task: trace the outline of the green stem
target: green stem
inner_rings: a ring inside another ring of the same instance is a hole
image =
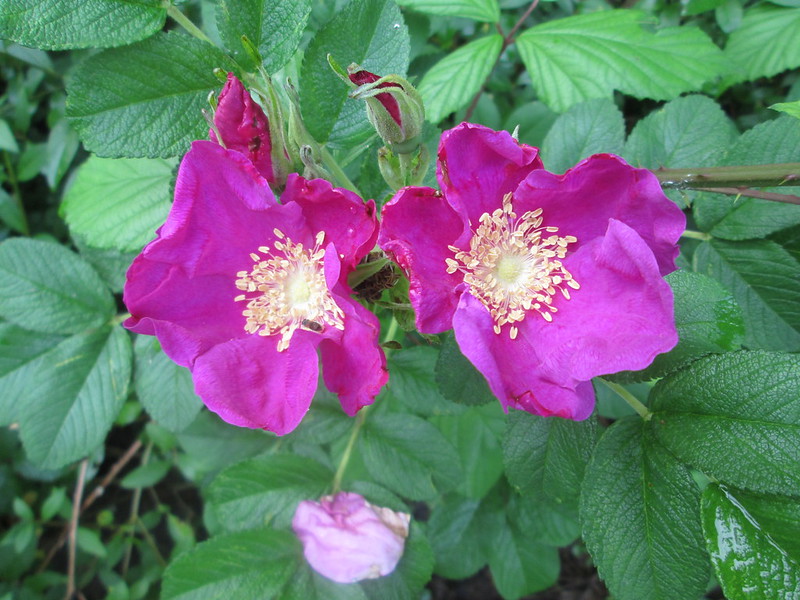
[[[713,236],[707,233],[691,230],[685,230],[681,235],[681,237],[700,240],[705,241],[712,239]]]
[[[188,33],[197,38],[213,45],[213,41],[204,33],[182,13],[180,11],[176,6],[170,4],[167,10],[168,15],[185,29]]]
[[[352,429],[351,434],[334,477],[332,485],[332,493],[335,494],[339,491],[344,474],[349,463],[352,452],[360,430],[365,420],[367,411],[369,407],[365,407],[360,410],[356,416],[354,425]]]
[[[645,405],[641,402],[627,390],[620,385],[601,378],[601,381],[624,400],[646,421],[648,421],[652,418],[652,414]]]
[[[356,416],[354,425],[333,480],[332,487],[332,493],[335,494],[340,490],[342,480],[348,465],[359,433],[365,421],[367,412],[370,407],[366,406],[360,410]],[[396,319],[392,317],[389,328],[383,341],[384,343],[393,339],[398,330],[398,323]],[[389,351],[387,348],[384,352],[388,355]]]
[[[343,187],[349,189],[358,195],[363,197],[357,187],[348,177],[338,163],[330,153],[325,146],[321,146],[320,151],[322,159],[324,165],[336,179],[336,183],[339,187]]]
[[[779,186],[800,184],[800,163],[785,163],[781,164],[751,165],[715,167],[707,167],[691,169],[657,169],[653,171],[661,183],[662,187],[676,189],[775,187]]]

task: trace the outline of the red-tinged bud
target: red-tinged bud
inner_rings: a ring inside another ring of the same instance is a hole
[[[349,81],[357,87],[349,94],[353,98],[366,100],[369,120],[383,140],[392,147],[393,151],[399,153],[410,153],[416,150],[419,144],[418,136],[421,132],[424,121],[424,107],[421,97],[413,86],[405,79],[397,75],[391,75],[380,77],[353,64],[347,70]]]
[[[262,108],[252,97],[238,78],[229,72],[225,85],[219,96],[213,119],[214,126],[208,131],[211,140],[247,156],[262,176],[273,186],[282,187],[286,179],[285,151],[282,147],[274,145],[270,121]]]

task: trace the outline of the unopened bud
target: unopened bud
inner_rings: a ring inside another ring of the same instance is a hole
[[[424,105],[421,97],[415,88],[405,79],[397,75],[389,75],[381,77],[363,69],[352,63],[347,70],[348,81],[355,87],[350,93],[350,98],[366,100],[368,118],[384,142],[391,146],[392,152],[404,154],[415,152],[419,144],[419,138],[424,122]],[[341,76],[340,69],[333,68]]]

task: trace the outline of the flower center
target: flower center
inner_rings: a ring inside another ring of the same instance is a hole
[[[320,248],[325,232],[318,232],[313,250],[304,248],[302,243],[294,243],[279,230],[275,228],[274,233],[277,238],[272,247],[262,246],[257,249],[260,254],[250,253],[254,264],[251,271],[241,271],[237,273],[236,287],[245,293],[236,296],[235,301],[246,301],[247,305],[242,314],[246,318],[245,331],[264,336],[280,334],[281,338],[277,348],[280,353],[287,349],[295,330],[300,329],[321,333],[327,325],[342,330],[344,314],[335,302],[328,289],[324,274],[324,250]]]
[[[542,227],[542,209],[526,212],[519,218],[513,210],[510,193],[503,198],[502,208],[482,214],[467,251],[449,245],[455,257],[446,259],[448,273],[459,271],[464,274],[464,282],[470,286],[470,293],[481,301],[488,309],[494,321],[494,332],[500,335],[503,325],[510,324],[510,338],[515,339],[518,333],[517,323],[523,321],[529,312],[534,311],[550,323],[558,309],[552,303],[557,291],[567,300],[571,299],[569,289],[578,290],[580,286],[560,261],[566,257],[568,245],[578,240],[573,236],[558,236],[558,227]]]

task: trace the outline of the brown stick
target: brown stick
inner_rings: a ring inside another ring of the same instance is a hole
[[[70,600],[75,593],[76,544],[78,523],[81,511],[80,509],[88,464],[88,459],[84,459],[80,464],[79,472],[73,497],[73,503],[71,519],[68,525],[68,535],[69,539],[68,554],[67,588],[65,595],[65,600]]]

